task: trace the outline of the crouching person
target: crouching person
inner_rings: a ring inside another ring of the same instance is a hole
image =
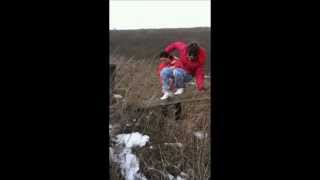
[[[175,96],[183,93],[185,87],[185,83],[190,82],[194,76],[196,83],[197,89],[200,91],[205,91],[204,84],[204,66],[206,59],[206,53],[204,49],[198,45],[198,43],[193,42],[189,44],[183,42],[179,42],[174,42],[170,44],[165,48],[164,52],[170,53],[177,50],[179,54],[179,60],[176,61],[174,65],[174,69],[164,71],[161,77],[164,79],[171,77],[174,79],[177,90],[176,89]]]

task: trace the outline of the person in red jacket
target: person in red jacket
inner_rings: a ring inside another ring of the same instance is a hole
[[[196,85],[198,90],[201,91],[205,90],[204,85],[204,69],[203,67],[205,63],[206,57],[206,53],[204,49],[194,42],[188,45],[183,42],[178,41],[170,44],[166,47],[164,51],[170,54],[172,51],[177,50],[179,54],[179,60],[176,61],[173,69],[164,68],[160,73],[160,75],[163,80],[163,86],[164,96],[160,99],[167,99],[170,95],[169,88],[169,81],[168,79],[173,77],[175,85],[178,90],[173,94],[178,95],[183,93],[185,87],[185,83],[192,80],[194,76],[196,80]]]

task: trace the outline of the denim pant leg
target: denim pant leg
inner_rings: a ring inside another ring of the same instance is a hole
[[[186,73],[185,70],[184,70],[180,68],[177,68],[173,70],[173,74],[175,81],[175,85],[177,89],[182,88],[186,87],[185,86],[185,85],[184,81]]]
[[[193,78],[192,75],[191,75],[187,73],[185,73],[184,79],[184,83],[186,83],[192,81]]]
[[[172,78],[173,78],[173,69],[169,68],[163,68],[160,73],[160,74],[162,81],[162,92],[168,91],[170,88],[169,79]]]

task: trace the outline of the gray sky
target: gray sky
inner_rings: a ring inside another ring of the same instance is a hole
[[[197,27],[210,27],[210,16],[211,12],[210,7],[210,0],[175,0],[169,1],[161,0],[163,1],[151,0],[147,1],[125,0],[110,0],[109,13],[110,13],[109,17],[110,29],[138,29],[145,28],[143,29],[156,28],[174,28]]]

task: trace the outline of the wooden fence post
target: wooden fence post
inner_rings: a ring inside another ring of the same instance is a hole
[[[178,120],[180,120],[181,116],[182,108],[181,107],[181,103],[180,102],[176,104],[175,105],[175,118],[176,122]]]

